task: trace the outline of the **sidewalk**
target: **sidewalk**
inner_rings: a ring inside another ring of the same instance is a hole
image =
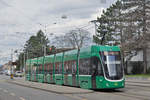
[[[59,94],[83,94],[92,93],[95,91],[83,89],[75,87],[63,86],[51,84],[44,83],[40,83],[36,82],[26,81],[23,79],[16,79],[12,80],[7,80],[7,82],[23,86],[37,89],[46,91]]]
[[[136,86],[149,87],[150,87],[150,78],[140,77],[126,77],[125,84],[127,85]]]
[[[127,81],[131,81],[144,82],[150,82],[150,78],[140,77],[126,77],[125,80]]]

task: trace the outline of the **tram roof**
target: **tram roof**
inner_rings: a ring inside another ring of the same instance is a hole
[[[87,58],[95,55],[95,54],[100,52],[101,51],[120,51],[120,48],[117,46],[109,46],[95,45],[91,45],[93,46],[85,47],[81,48],[80,51],[80,56],[81,60],[83,58]],[[77,49],[73,50],[72,50],[64,52],[64,58],[65,62],[67,60],[73,60],[77,59],[77,55],[78,51]],[[44,62],[46,63],[51,62],[55,61],[54,60],[54,54],[52,55],[45,56]],[[60,62],[62,61],[63,53],[57,53],[56,56],[55,62],[56,60],[56,62]],[[44,57],[39,57],[37,58],[31,59],[31,61],[33,63],[38,60],[38,64],[42,64],[43,60]],[[27,63],[28,63],[30,62],[30,58],[28,61],[27,59]]]

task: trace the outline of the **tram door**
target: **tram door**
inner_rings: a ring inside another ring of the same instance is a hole
[[[50,83],[51,83],[55,82],[53,80],[53,63],[51,63],[50,66],[49,70],[50,68]]]
[[[96,89],[96,77],[98,73],[97,68],[98,70],[98,61],[97,57],[92,57],[91,60],[91,68],[92,82],[92,88],[95,89]]]
[[[46,76],[47,70],[47,66],[48,65],[44,64],[44,82],[47,82]]]
[[[33,69],[33,74],[34,78],[33,81],[36,81],[36,66],[34,64],[32,71]]]
[[[64,64],[64,85],[68,85],[68,74],[69,66],[68,68],[68,64],[67,60]]]
[[[76,86],[76,61],[72,61],[71,66],[72,64],[72,85],[75,86]]]

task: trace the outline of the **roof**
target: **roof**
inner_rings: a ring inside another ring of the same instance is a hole
[[[76,49],[73,50],[67,51],[63,53],[64,52],[60,53],[56,53],[58,54],[54,55],[55,54],[51,55],[45,56],[45,58],[43,57],[39,57],[38,60],[38,64],[42,64],[43,60],[43,58],[45,63],[52,62],[53,62],[54,58],[55,55],[55,61],[58,62],[62,62],[62,58],[64,54],[64,59],[65,61],[70,60],[76,60],[77,58],[77,56],[78,50]],[[97,53],[99,53],[99,51],[113,51],[111,50],[116,51],[120,51],[120,48],[117,46],[106,46],[92,45],[93,46],[85,47],[80,49],[80,56],[81,60],[83,58],[87,58],[93,56]],[[35,58],[30,61],[32,62],[36,62],[34,61],[38,59]],[[28,59],[27,62],[29,62]]]

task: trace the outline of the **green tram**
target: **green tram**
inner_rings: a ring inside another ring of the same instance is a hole
[[[124,88],[125,84],[124,74],[120,52],[120,48],[116,46],[93,46],[95,45],[86,48],[82,48],[79,50],[72,50],[60,53],[32,59],[28,59],[26,62],[26,80],[37,82],[46,83],[50,83],[62,85],[74,86],[89,89],[109,89]]]

